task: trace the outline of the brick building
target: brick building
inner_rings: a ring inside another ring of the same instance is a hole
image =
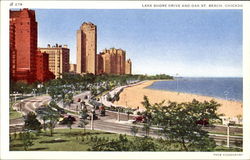
[[[57,78],[61,77],[61,74],[66,73],[70,72],[69,71],[70,66],[69,65],[69,57],[70,51],[67,46],[68,45],[64,45],[64,46],[56,44],[56,45],[51,47],[49,43],[47,47],[48,48],[39,48],[38,50],[42,52],[46,52],[49,56],[49,63],[48,61],[49,67],[49,71],[51,71],[55,76],[55,78]]]
[[[30,83],[36,81],[36,58],[35,58],[37,50],[37,24],[35,16],[35,11],[27,9],[22,9],[24,10],[14,11],[10,11],[10,20],[9,18],[10,24],[10,78],[15,81],[22,81]]]
[[[81,74],[90,73],[96,74],[97,66],[96,68],[97,62],[96,58],[97,59],[96,55],[97,49],[97,26],[92,23],[88,22],[84,22],[81,26],[79,30],[77,30],[77,73]]]
[[[41,51],[37,51],[36,58],[36,77],[37,81],[42,82],[49,81],[47,80],[54,79],[55,77],[55,75],[51,72],[49,71],[49,67],[48,63],[49,59],[49,55],[46,53],[42,53]]]
[[[126,65],[125,70],[125,74],[132,74],[132,63],[130,59],[129,58],[126,62],[125,67]]]
[[[32,83],[36,81],[43,82],[54,78],[53,73],[49,72],[48,65],[48,59],[46,54],[44,55],[40,52],[37,51],[37,24],[34,10],[24,9],[18,11],[16,10],[14,11],[10,10],[10,19],[9,17],[10,25],[10,47],[10,79],[14,81],[22,81],[28,83]]]
[[[116,74],[120,75],[124,74],[131,74],[132,65],[131,64],[131,60],[129,60],[130,64],[131,65],[126,65],[127,61],[126,60],[126,53],[124,50],[120,49],[110,48],[112,49],[105,49],[97,55],[97,62],[98,74]],[[126,70],[130,70],[131,71],[126,73]],[[126,69],[126,66],[131,68]]]

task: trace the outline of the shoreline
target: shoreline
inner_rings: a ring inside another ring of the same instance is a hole
[[[156,91],[160,91],[165,92],[166,91],[166,92],[181,93],[193,95],[206,97],[216,99],[227,101],[234,102],[243,103],[243,101],[237,100],[228,100],[218,97],[214,97],[205,95],[192,93],[182,92],[173,91],[169,90],[163,90],[150,88],[146,88],[148,87],[154,83],[154,82],[148,86],[147,86],[143,88]],[[166,81],[168,80],[164,80],[162,81]],[[154,81],[156,82],[159,80]],[[159,81],[161,81],[160,79]]]
[[[243,116],[243,103],[239,101],[226,100],[224,99],[206,96],[188,93],[171,91],[145,88],[151,85],[155,82],[158,81],[163,81],[161,80],[150,80],[131,87],[126,87],[120,94],[120,98],[118,102],[115,102],[116,105],[120,105],[129,107],[130,108],[135,108],[139,107],[140,109],[144,108],[141,103],[145,94],[148,97],[151,104],[158,103],[162,102],[163,100],[168,101],[173,101],[178,103],[185,102],[189,102],[195,99],[202,102],[206,100],[207,101],[214,100],[220,104],[222,105],[217,109],[219,114],[223,113],[225,116],[230,117],[236,117],[239,115]]]

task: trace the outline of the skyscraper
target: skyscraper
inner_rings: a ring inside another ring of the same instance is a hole
[[[79,30],[77,30],[77,73],[82,74],[87,73],[91,73],[96,74],[97,72],[97,58],[96,54],[97,50],[97,26],[92,23],[88,22],[84,22],[81,26]]]
[[[36,57],[37,47],[37,24],[35,16],[35,10],[24,9],[23,10],[15,11],[10,11],[10,78],[16,81],[22,81],[30,83],[34,82],[36,79]]]

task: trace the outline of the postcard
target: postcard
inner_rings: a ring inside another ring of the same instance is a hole
[[[250,25],[250,3],[241,1],[83,1],[1,1],[1,7],[1,150],[1,159],[139,159],[250,159],[250,153],[249,96],[250,74],[250,49],[249,45],[250,41],[249,31]]]

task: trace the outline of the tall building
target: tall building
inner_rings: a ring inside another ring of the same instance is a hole
[[[37,81],[42,82],[49,81],[47,80],[54,79],[55,77],[55,75],[51,72],[49,71],[49,67],[48,63],[49,59],[49,55],[46,53],[42,53],[41,51],[37,51],[36,60],[36,77]]]
[[[36,63],[37,41],[37,24],[34,10],[24,9],[17,11],[11,11],[10,9],[10,20],[9,18],[10,24],[10,78],[15,81],[22,81],[30,83],[36,81]]]
[[[42,52],[46,52],[49,56],[49,69],[55,76],[55,78],[59,78],[62,73],[69,72],[69,54],[70,50],[68,49],[67,45],[64,45],[64,46],[56,44],[56,45],[51,47],[48,43],[48,47],[46,48],[40,48],[38,49]]]
[[[97,50],[97,26],[92,23],[90,23],[84,22],[81,26],[79,30],[77,30],[77,73],[81,74],[86,73],[91,73],[96,74],[97,70],[97,66],[96,68],[97,62],[97,58],[96,54]]]
[[[112,49],[104,49],[98,56],[97,54],[98,60],[97,66],[98,70],[98,74],[104,74],[102,73],[109,74],[116,74],[120,75],[125,74],[126,70],[126,53],[124,50],[120,49],[110,48]],[[131,71],[131,66],[130,69]]]
[[[129,58],[126,62],[126,65],[125,74],[132,74],[132,63],[130,59]]]

